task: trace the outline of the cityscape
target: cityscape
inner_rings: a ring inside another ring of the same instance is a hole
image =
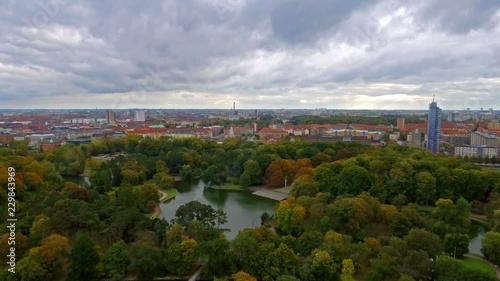
[[[266,143],[287,140],[295,140],[327,142],[338,141],[353,141],[378,146],[392,142],[398,145],[425,148],[433,152],[469,159],[473,157],[477,163],[495,164],[500,154],[500,113],[491,108],[487,109],[453,111],[440,109],[436,101],[431,101],[428,110],[334,110],[323,108],[318,109],[242,110],[236,109],[236,102],[230,110],[188,110],[137,109],[107,110],[0,110],[0,145],[8,147],[12,141],[28,141],[28,148],[42,151],[71,143],[78,145],[104,138],[119,138],[129,136],[137,136],[156,139],[163,137],[180,138],[194,138],[219,142],[235,137],[243,137],[249,141]]]
[[[500,281],[500,1],[436,0],[409,1],[395,0],[236,0],[84,1],[50,0],[24,1],[0,0],[0,281],[474,281]]]

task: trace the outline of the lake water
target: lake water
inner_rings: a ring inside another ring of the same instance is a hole
[[[478,232],[473,234],[475,234],[473,239],[470,240],[469,245],[469,253],[478,255],[483,256],[483,253],[481,253],[481,248],[482,246],[481,239],[483,239],[484,235],[484,228],[481,226],[475,226],[480,228],[476,231]],[[473,226],[474,228],[474,223]]]
[[[246,191],[236,191],[216,190],[204,187],[205,185],[201,179],[189,182],[176,182],[175,187],[180,193],[170,201],[159,204],[162,211],[160,218],[165,218],[168,222],[175,217],[175,212],[178,207],[191,201],[196,200],[204,204],[210,205],[215,209],[222,209],[227,215],[228,222],[220,227],[230,229],[230,231],[225,233],[226,237],[230,240],[234,238],[238,232],[246,228],[253,228],[261,226],[261,215],[265,212],[272,214],[277,203],[276,201],[260,197],[252,194]]]

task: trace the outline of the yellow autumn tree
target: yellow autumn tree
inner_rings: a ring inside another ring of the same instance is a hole
[[[300,235],[303,230],[303,223],[306,216],[306,209],[301,205],[295,202],[295,198],[291,197],[286,200],[281,201],[275,213],[276,217],[276,227],[280,229],[284,234],[289,234]]]
[[[242,271],[239,271],[231,276],[234,280],[235,281],[257,281],[257,279],[249,274]]]
[[[352,281],[354,280],[353,276],[355,272],[355,268],[352,260],[350,259],[344,259],[342,262],[341,280],[344,281]]]

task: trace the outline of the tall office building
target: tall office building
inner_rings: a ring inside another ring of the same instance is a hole
[[[397,121],[397,126],[400,131],[404,131],[405,129],[405,118],[398,118]]]
[[[428,118],[427,139],[428,137],[427,145],[427,149],[432,151],[434,153],[439,153],[440,144],[441,122],[442,114],[442,110],[438,107],[436,102],[433,100],[429,107]]]
[[[144,122],[145,120],[145,111],[143,110],[139,110],[141,111],[135,111],[135,120],[139,122]]]
[[[110,125],[114,125],[115,123],[115,113],[111,110],[107,110],[106,115],[107,124]]]

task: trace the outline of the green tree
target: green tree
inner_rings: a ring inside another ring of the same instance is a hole
[[[465,254],[469,253],[469,236],[466,234],[446,234],[444,239],[443,242],[444,247],[443,247],[445,252],[452,256],[456,258],[463,258]]]
[[[91,171],[90,178],[90,186],[101,194],[106,192],[110,190],[112,186],[112,174],[108,167],[106,163],[101,163],[96,169],[92,169]]]
[[[134,191],[133,187],[128,184],[124,184],[126,185],[123,185],[118,189],[117,194],[118,204],[129,209],[138,209],[142,206],[139,198],[134,192]]]
[[[389,254],[384,252],[380,256],[376,258],[371,260],[371,264],[374,271],[369,274],[370,277],[367,277],[366,280],[389,280],[396,275],[399,270],[400,263],[398,262],[398,258]]]
[[[421,172],[416,175],[417,193],[417,197],[421,202],[425,202],[425,205],[428,205],[429,200],[433,200],[432,199],[436,192],[436,180],[432,174],[428,172]]]
[[[207,231],[207,227],[204,225],[202,221],[195,220],[190,223],[187,229],[187,232],[189,236],[190,237],[197,241],[201,242],[209,240],[209,232]]]
[[[180,174],[182,180],[187,181],[185,180],[190,180],[194,178],[194,172],[193,168],[189,165],[183,165],[181,168],[179,175]]]
[[[332,163],[326,164],[324,163],[317,167],[313,171],[314,180],[318,183],[318,187],[321,192],[330,192],[334,196],[338,194],[336,183],[335,185],[336,179],[336,170],[332,167],[340,166],[341,169],[341,164],[336,163]]]
[[[436,209],[435,207],[432,213],[439,221],[434,225],[434,232],[438,234],[442,237],[447,233],[467,233],[469,229],[470,223],[470,205],[465,199],[461,198],[456,201],[456,204],[452,201],[448,199],[439,199],[436,203]]]
[[[318,248],[322,245],[323,241],[323,235],[321,232],[315,231],[305,231],[296,241],[296,248],[295,248],[297,253],[303,256],[309,256],[314,249]]]
[[[75,176],[80,175],[83,171],[85,167],[85,156],[79,147],[74,146],[70,145],[66,145],[56,149],[51,150],[45,154],[44,160],[48,161],[53,163],[57,170],[61,175],[68,176]]]
[[[244,164],[244,173],[242,174],[247,174],[250,178],[250,184],[253,185],[257,185],[262,184],[262,171],[260,167],[258,162],[254,160],[247,160]]]
[[[82,280],[87,281],[98,280],[99,274],[97,267],[100,261],[100,257],[95,244],[90,237],[86,236],[80,236],[76,241],[74,246],[70,253],[69,257],[71,262],[69,271],[68,275],[68,279],[77,281]]]
[[[293,276],[289,275],[281,275],[277,277],[276,281],[300,281],[299,279]]]
[[[461,273],[463,271],[464,265],[459,261],[453,258],[446,256],[440,256],[436,263],[436,273],[438,281],[448,281],[463,280]]]
[[[154,183],[158,186],[159,189],[167,190],[173,188],[174,188],[174,178],[171,176],[165,173],[158,173],[153,176]]]
[[[403,273],[412,276],[418,280],[422,280],[426,279],[430,277],[430,273],[429,271],[431,267],[431,262],[427,253],[423,251],[413,250],[409,250],[403,258],[403,262],[400,270]]]
[[[171,228],[167,231],[166,236],[166,243],[167,247],[176,243],[180,243],[182,240],[182,227],[180,224],[176,223],[174,224],[173,224]]]
[[[338,176],[337,180],[337,187],[339,194],[348,194],[357,195],[364,191],[368,191],[370,188],[372,183],[372,179],[370,174],[365,168],[355,165],[350,165],[342,170]]]
[[[224,219],[225,213],[218,211],[214,210],[212,206],[201,203],[197,201],[192,201],[180,206],[175,212],[176,222],[180,224],[181,226],[186,227],[194,220],[201,221],[205,227],[213,227],[217,225],[217,224],[221,224]]]
[[[327,154],[320,152],[317,153],[311,157],[311,163],[313,167],[316,167],[326,162],[327,163],[331,162],[332,160],[331,156],[330,156]]]
[[[285,234],[300,235],[303,230],[303,222],[306,215],[306,211],[304,207],[296,203],[294,197],[286,199],[280,202],[275,212],[276,220],[276,227],[281,230]]]
[[[155,164],[156,164],[156,173],[163,173],[168,175],[170,171],[165,162],[161,160],[157,160]]]
[[[168,271],[176,276],[186,276],[190,271],[194,264],[197,260],[197,255],[196,251],[198,244],[195,240],[191,239],[187,239],[179,243],[174,244],[169,247],[166,252],[165,259]]]
[[[50,275],[47,269],[43,268],[41,264],[35,258],[31,256],[27,256],[19,261],[17,264],[17,271],[22,279],[17,279],[17,280],[35,281],[40,281],[51,280],[46,278]],[[11,275],[11,273],[7,273]],[[16,280],[16,279],[12,279],[12,280]]]
[[[216,165],[211,166],[202,173],[201,177],[204,183],[208,185],[217,185],[224,184],[226,181],[226,169],[224,165],[220,164]]]
[[[159,200],[159,189],[157,185],[152,183],[148,183],[138,187],[137,191],[137,195],[141,203],[148,211],[153,211],[151,210],[155,207]]]
[[[303,264],[300,273],[302,280],[306,281],[321,280],[329,281],[337,280],[338,276],[336,272],[338,266],[335,262],[331,255],[327,251],[321,250],[315,250],[307,260],[305,264]]]
[[[259,245],[257,241],[252,236],[248,235],[244,232],[239,232],[235,239],[231,241],[231,250],[239,266],[246,272],[252,274],[258,270],[257,262],[258,254],[255,249],[259,249]]]
[[[251,184],[251,178],[249,174],[245,172],[240,176],[239,185],[245,188],[249,187]]]
[[[115,281],[123,280],[127,273],[127,268],[130,264],[130,260],[128,248],[124,241],[120,239],[120,241],[114,243],[108,250],[105,255],[103,259],[103,264],[105,275],[112,280]]]
[[[138,163],[131,161],[127,161],[129,162],[124,163],[121,169],[121,175],[124,181],[134,186],[139,184],[144,181],[145,177],[146,179],[146,174],[148,171],[147,167],[143,165],[137,164]]]
[[[276,250],[273,251],[266,259],[266,268],[268,271],[268,275],[274,279],[281,275],[292,275],[294,272],[297,265],[297,259],[294,252],[289,247],[282,243],[281,243]]]
[[[128,269],[132,273],[136,274],[139,280],[151,280],[156,277],[164,275],[164,267],[165,263],[162,252],[160,248],[148,245],[142,244],[136,244],[132,246],[130,253],[131,253],[131,262]]]
[[[432,233],[422,229],[411,229],[408,234],[404,237],[404,241],[407,243],[408,249],[417,251],[421,250],[427,253],[429,257],[435,259],[437,255],[441,254],[442,250],[441,243],[441,239],[436,235]]]
[[[315,183],[313,178],[309,175],[305,175],[300,177],[295,180],[292,186],[291,195],[295,197],[305,196],[309,196],[313,197],[319,192],[319,188],[317,183]]]
[[[500,264],[500,233],[491,231],[485,234],[482,240],[482,247],[481,251],[485,257],[487,259],[492,262],[496,264]]]
[[[321,247],[321,249],[325,250],[335,259],[336,263],[340,263],[344,258],[346,254],[346,241],[343,235],[332,230],[331,230],[326,233],[324,237],[324,241]]]
[[[492,221],[492,231],[499,232],[500,232],[500,209],[494,211]]]
[[[220,239],[214,239],[216,240],[211,240],[201,245],[200,246],[200,252],[202,256],[206,262],[206,273],[210,276],[226,276],[231,273],[235,271],[235,261],[230,251],[230,245],[228,241]]]

